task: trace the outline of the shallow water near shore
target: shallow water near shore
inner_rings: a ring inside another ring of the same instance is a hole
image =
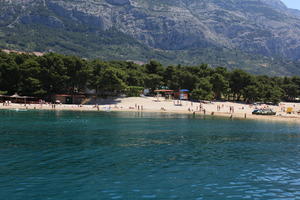
[[[93,200],[122,199],[129,200],[152,199],[173,199],[192,200],[209,199],[213,200],[234,199],[300,199],[300,125],[296,124],[264,122],[243,120],[233,120],[200,116],[195,118],[190,115],[145,113],[107,113],[103,112],[35,111],[18,112],[5,110],[0,112],[0,198],[8,200]]]

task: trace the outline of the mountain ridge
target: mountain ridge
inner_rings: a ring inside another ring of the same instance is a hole
[[[77,0],[73,1],[63,0],[19,0],[13,1],[5,0],[0,2],[0,48],[18,48],[22,50],[43,51],[57,51],[61,53],[73,53],[88,57],[99,57],[105,59],[139,59],[146,61],[152,58],[160,60],[167,64],[175,64],[174,61],[184,64],[194,64],[204,62],[214,65],[224,65],[228,67],[237,67],[245,61],[237,61],[243,57],[257,57],[253,62],[243,63],[251,67],[255,73],[260,70],[266,73],[262,66],[266,66],[276,72],[276,67],[283,64],[287,70],[286,74],[300,73],[297,63],[300,58],[300,17],[293,10],[289,9],[279,0],[176,0],[172,1],[162,0],[91,0],[83,1]],[[206,49],[215,53],[224,63],[210,59],[204,54]],[[26,37],[27,32],[33,39],[18,41],[12,38],[19,36]],[[236,58],[230,58],[226,59],[224,51],[239,54]],[[37,38],[54,38],[48,43],[43,41],[37,42]],[[178,53],[182,53],[183,60],[174,59]],[[83,54],[84,48],[91,49],[86,51],[91,53]],[[284,69],[280,69],[275,73],[283,73]],[[51,32],[53,36],[49,35],[46,31]],[[192,55],[199,56],[196,60]],[[197,55],[198,51],[203,53]],[[238,64],[228,64],[234,62]]]

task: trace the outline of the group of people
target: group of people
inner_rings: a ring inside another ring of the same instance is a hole
[[[135,109],[140,110],[144,110],[144,109],[143,105],[139,105],[135,104]]]
[[[3,104],[3,106],[9,106],[11,103],[11,101],[4,101]]]

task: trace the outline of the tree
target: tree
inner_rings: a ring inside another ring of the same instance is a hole
[[[3,59],[1,63],[0,61],[0,72],[1,76],[0,85],[0,90],[2,91],[6,91],[9,93],[7,94],[12,94],[16,92],[19,92],[20,88],[20,83],[21,75],[19,67],[15,62],[12,57],[10,57],[8,56],[4,61]]]
[[[223,77],[227,77],[228,75],[228,73],[227,68],[223,67],[216,67],[214,71],[214,73],[216,73],[222,75]]]
[[[104,69],[97,83],[98,84],[98,88],[104,93],[108,93],[111,94],[115,92],[120,92],[124,90],[127,86],[123,79],[122,79],[125,75],[124,71],[111,67],[107,67],[109,68]]]
[[[211,68],[206,64],[201,64],[198,68],[199,70],[197,74],[198,77],[200,78],[204,78],[209,76],[213,73],[213,69]]]
[[[151,89],[152,92],[155,92],[153,91],[159,88],[163,85],[163,81],[162,83],[163,78],[161,76],[154,74],[150,74],[145,77],[145,88],[147,88]]]
[[[215,95],[216,100],[217,99],[221,99],[222,95],[223,94],[228,92],[229,87],[229,83],[225,78],[224,76],[218,73],[214,73],[210,79],[210,81],[212,85],[212,89]]]
[[[195,75],[187,71],[180,71],[182,72],[178,73],[179,85],[180,88],[184,89],[193,90],[193,89],[197,87],[196,86],[197,82],[199,82],[199,78]]]
[[[98,94],[100,85],[99,83],[103,72],[105,68],[112,67],[109,64],[100,60],[97,59],[92,61],[89,64],[90,70],[91,68],[91,73],[89,75],[87,83],[88,88],[93,89],[95,89],[97,94]]]
[[[133,86],[128,86],[125,90],[125,94],[130,97],[139,97],[143,92],[144,87],[143,89],[143,87]]]
[[[251,103],[252,103],[259,100],[261,96],[261,94],[258,87],[256,86],[258,85],[250,85],[244,88],[242,94],[243,92],[243,96],[246,102]]]
[[[163,77],[163,79],[165,83],[169,89],[176,90],[180,88],[180,76],[179,78],[180,71],[179,67],[169,66],[168,66],[165,71]]]
[[[86,84],[90,73],[91,73],[91,70],[87,62],[77,57],[73,56],[67,56],[63,58],[64,65],[66,68],[66,75],[67,75],[69,79],[67,84],[70,91],[69,93],[75,93],[80,91],[78,90],[82,90],[85,89]]]
[[[62,56],[58,54],[51,53],[38,58],[37,60],[39,64],[41,67],[40,80],[42,80],[42,86],[43,90],[47,91],[47,94],[50,95],[55,94],[64,93],[68,91],[68,81],[70,78],[67,74],[67,69],[63,61],[63,56]]]
[[[137,70],[132,69],[128,69],[127,71],[126,69],[127,75],[128,73],[126,81],[127,85],[134,86],[144,86],[144,84],[145,80],[144,80],[146,75],[142,72]]]
[[[297,85],[293,83],[288,83],[290,84],[286,84],[282,86],[283,92],[284,90],[285,98],[286,100],[291,101],[295,100],[296,96],[297,98],[299,94],[298,86]]]
[[[264,90],[263,99],[264,102],[267,103],[272,102],[270,103],[278,104],[281,100],[283,96],[284,92],[283,91],[280,87],[276,86],[273,86],[273,87],[269,85],[267,85]]]
[[[162,64],[154,60],[151,60],[150,63],[145,65],[146,71],[146,73],[151,74],[163,75],[164,69],[162,65],[160,65]]]
[[[239,101],[241,97],[242,93],[242,90],[252,83],[252,76],[244,71],[239,69],[235,69],[230,75],[230,79],[229,82],[231,91],[232,91],[234,96],[237,96],[237,100]]]
[[[201,78],[197,84],[197,88],[193,90],[191,94],[191,98],[195,100],[212,100],[214,95],[213,94],[212,90],[213,86],[212,85],[207,78]]]
[[[42,87],[42,81],[38,78],[40,77],[41,69],[39,64],[35,59],[31,58],[29,58],[20,65],[21,78],[20,83],[20,90],[21,94],[25,95],[36,96],[42,96],[47,93]]]
[[[213,98],[213,93],[206,91],[202,89],[196,89],[192,91],[191,96],[192,99],[195,100],[199,101],[200,100],[212,100]]]

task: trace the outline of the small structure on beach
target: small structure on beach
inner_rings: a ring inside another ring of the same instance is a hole
[[[25,103],[31,103],[27,101],[30,100],[35,99],[35,97],[25,96],[21,96],[16,93],[14,95],[10,96],[5,96],[5,99],[7,99],[15,103],[23,103],[27,104]]]
[[[180,89],[179,91],[174,93],[174,97],[180,100],[188,100],[189,98],[189,90],[187,89]]]
[[[189,90],[185,89],[182,89],[178,92],[180,92],[180,100],[188,100],[189,98],[189,94],[188,96]]]
[[[75,95],[61,94],[57,94],[52,96],[52,102],[59,102],[63,104],[82,104],[86,98],[86,96],[84,95],[77,95],[79,94]]]
[[[161,97],[160,96],[167,98],[165,99],[171,99],[174,93],[174,90],[160,89],[161,90],[156,90],[153,92],[157,93],[157,97]]]

